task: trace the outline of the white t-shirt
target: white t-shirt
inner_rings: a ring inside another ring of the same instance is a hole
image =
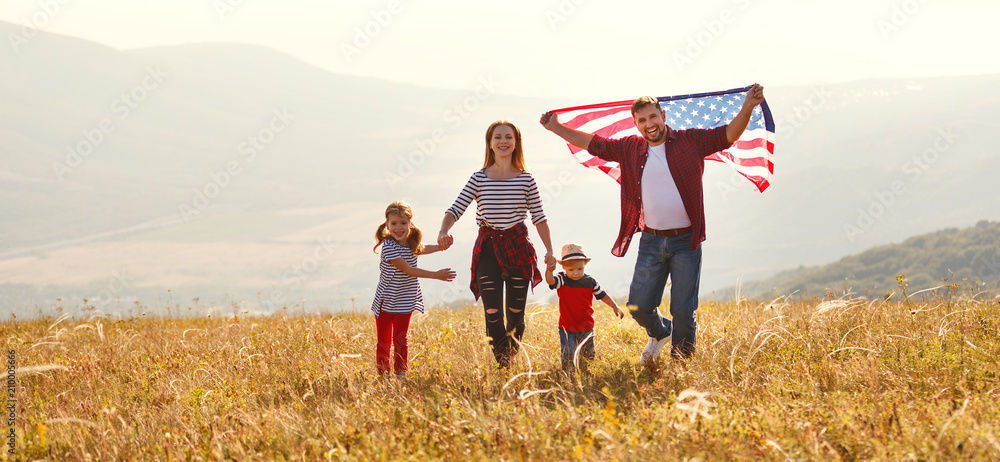
[[[665,143],[655,146],[648,146],[648,157],[642,174],[641,188],[644,223],[647,227],[660,230],[690,227],[691,222],[688,216],[678,189],[671,174],[665,155]]]

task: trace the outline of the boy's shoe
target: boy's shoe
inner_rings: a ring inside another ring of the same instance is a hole
[[[407,370],[396,374],[396,379],[403,381],[406,381],[408,378]]]
[[[641,365],[646,365],[658,359],[664,346],[670,342],[672,335],[667,336],[658,340],[652,337],[650,337],[648,342],[642,352],[639,360]]]

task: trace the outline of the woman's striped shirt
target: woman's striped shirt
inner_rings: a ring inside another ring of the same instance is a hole
[[[417,277],[407,275],[395,267],[391,261],[402,257],[411,267],[417,267],[417,258],[408,247],[403,246],[390,237],[383,242],[380,253],[380,277],[371,308],[376,317],[382,312],[393,313],[409,313],[416,311],[423,313],[424,309],[422,295]]]
[[[473,174],[453,205],[447,211],[458,220],[474,199],[477,203],[476,222],[481,227],[488,227],[501,230],[506,230],[524,221],[530,212],[532,223],[536,225],[546,220],[543,211],[539,191],[532,173],[524,172],[511,179],[490,179],[482,169]]]

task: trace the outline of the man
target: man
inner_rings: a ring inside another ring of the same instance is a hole
[[[654,97],[642,97],[634,101],[631,110],[633,121],[642,136],[630,136],[614,140],[572,129],[559,122],[555,114],[548,112],[541,116],[540,124],[566,141],[604,160],[618,162],[621,170],[621,225],[619,235],[612,252],[616,256],[624,256],[635,233],[642,232],[628,303],[633,317],[647,332],[650,338],[640,357],[641,364],[657,360],[664,345],[672,339],[672,355],[687,359],[695,353],[696,327],[695,312],[697,308],[702,255],[701,242],[705,240],[705,222],[702,179],[705,157],[729,147],[739,138],[748,125],[753,109],[764,100],[763,87],[755,84],[748,91],[739,113],[728,125],[710,129],[674,130],[665,125],[665,112]],[[668,277],[672,280],[670,306],[672,321],[662,317],[658,309]]]

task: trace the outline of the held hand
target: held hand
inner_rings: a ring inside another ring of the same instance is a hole
[[[547,270],[551,271],[555,270],[556,266],[556,263],[554,262],[550,262],[552,263],[546,263]]]
[[[454,280],[456,276],[456,272],[449,268],[445,268],[434,273],[434,278],[437,279],[448,282]]]
[[[558,120],[558,116],[553,112],[550,111],[543,114],[540,119],[540,124],[549,131],[553,131],[554,128],[559,124]]]
[[[454,240],[452,236],[446,233],[439,233],[438,240],[439,250],[443,251],[449,248],[453,244]]]
[[[744,109],[751,109],[762,103],[764,99],[763,87],[758,84],[754,84],[747,92],[743,106]]]
[[[557,261],[554,257],[551,251],[547,252],[544,258],[544,261],[547,266],[552,266],[550,267],[554,268],[557,262]]]

